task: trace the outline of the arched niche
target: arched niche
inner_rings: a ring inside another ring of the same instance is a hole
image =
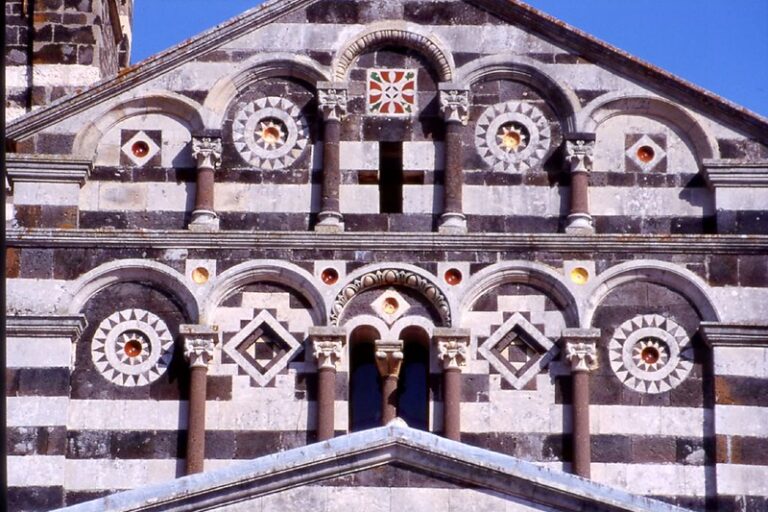
[[[333,79],[339,82],[347,81],[349,71],[356,59],[363,53],[374,50],[383,46],[402,46],[416,51],[424,56],[429,60],[438,76],[440,81],[447,82],[453,81],[455,74],[455,66],[452,55],[443,42],[438,39],[435,35],[426,33],[421,26],[399,21],[388,21],[369,25],[364,31],[356,35],[342,46],[334,60],[332,67]]]

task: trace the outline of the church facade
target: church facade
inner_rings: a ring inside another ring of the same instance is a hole
[[[172,510],[334,509],[357,503],[383,510],[766,510],[768,501],[768,121],[515,0],[272,0],[135,66],[129,66],[131,0],[6,2],[9,29],[17,38],[6,48],[9,150],[6,164],[8,456],[10,499],[16,510],[49,510],[99,499],[81,510],[136,510],[154,500]]]

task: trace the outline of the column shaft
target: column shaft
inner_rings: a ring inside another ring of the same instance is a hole
[[[397,417],[397,395],[398,375],[389,375],[383,377],[382,388],[382,421],[383,425],[386,425]]]
[[[461,433],[460,426],[460,411],[461,389],[461,369],[457,368],[444,369],[444,436],[449,439],[459,441]]]
[[[589,215],[590,212],[589,207],[589,173],[585,172],[576,172],[571,174],[571,206],[570,210],[571,214],[584,214]]]
[[[335,396],[335,388],[336,370],[333,368],[318,368],[318,403],[317,432],[318,440],[322,441],[330,439],[334,437],[334,426],[335,420],[334,416]]]
[[[573,473],[584,478],[590,478],[591,474],[591,450],[590,427],[589,398],[589,383],[590,375],[588,371],[577,371],[572,373],[573,386]]]
[[[190,370],[190,392],[188,418],[187,459],[187,475],[202,472],[204,468],[205,442],[205,415],[207,384],[207,366],[192,366]]]
[[[463,172],[462,139],[463,125],[459,122],[446,122],[445,149],[445,198],[444,213],[449,214],[456,214],[463,215],[462,193],[463,185]]]
[[[340,158],[339,147],[341,128],[340,120],[336,119],[328,119],[324,125],[323,164],[322,190],[321,197],[321,213],[340,213],[339,191],[340,177]]]
[[[215,172],[213,168],[208,168],[204,167],[198,169],[197,174],[196,186],[195,211],[203,211],[214,212],[214,178]]]

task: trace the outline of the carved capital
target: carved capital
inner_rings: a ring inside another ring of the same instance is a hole
[[[573,372],[589,372],[598,368],[598,357],[596,343],[592,342],[568,342],[566,345],[565,357],[570,363]]]
[[[343,345],[341,341],[335,340],[317,340],[313,342],[313,354],[317,361],[318,369],[337,369],[337,364],[340,360],[342,356],[342,349]]]
[[[213,359],[215,344],[218,342],[219,334],[217,326],[193,325],[180,325],[180,334],[183,338],[184,356],[189,363],[190,367],[202,367],[207,368],[208,364]]]
[[[470,103],[468,90],[454,89],[440,90],[440,107],[443,117],[446,122],[458,122],[464,125],[468,124]]]
[[[198,169],[216,169],[221,165],[222,149],[222,143],[220,138],[214,137],[193,137],[192,144],[192,154],[196,161]]]
[[[444,370],[455,369],[459,369],[465,365],[468,358],[468,346],[467,341],[453,340],[451,341],[439,341],[437,345],[438,351],[438,358],[442,361]]]
[[[325,120],[328,121],[332,120],[339,121],[347,114],[347,102],[348,100],[346,88],[340,87],[326,87],[318,89],[318,98],[319,108]]]
[[[403,340],[375,340],[375,354],[376,364],[380,374],[383,377],[394,376],[398,376],[401,368],[403,357]]]
[[[580,139],[566,140],[566,152],[567,160],[570,165],[570,172],[575,173],[580,172],[589,173],[592,171],[595,140]]]

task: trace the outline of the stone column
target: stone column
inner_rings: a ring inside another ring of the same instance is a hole
[[[460,441],[461,431],[460,422],[461,384],[461,368],[466,365],[468,357],[469,332],[465,330],[445,329],[435,329],[434,338],[437,344],[438,357],[443,363],[444,382],[443,399],[443,431],[446,438],[453,440]]]
[[[219,219],[214,209],[214,198],[215,170],[221,165],[222,146],[220,137],[194,137],[192,143],[192,150],[197,166],[197,173],[195,207],[193,211],[189,229],[195,231],[214,231],[219,229]]]
[[[573,433],[573,473],[586,479],[591,477],[591,448],[589,398],[589,384],[590,372],[597,369],[597,355],[596,342],[599,338],[601,332],[597,329],[566,329],[562,335],[565,342],[565,358],[570,364],[572,372],[572,380],[573,395],[572,399]]]
[[[213,357],[215,344],[218,340],[219,334],[217,328],[201,325],[180,325],[180,333],[184,342],[184,355],[190,366],[190,383],[188,417],[187,458],[186,474],[201,473],[204,469],[205,443],[205,416],[208,364]]]
[[[569,134],[566,143],[566,157],[570,167],[571,179],[571,196],[570,213],[567,218],[565,232],[571,234],[594,234],[593,222],[589,207],[589,176],[592,170],[595,141],[595,134],[585,133]]]
[[[315,327],[310,329],[309,335],[313,346],[313,354],[317,362],[318,374],[317,409],[317,432],[318,442],[333,438],[335,429],[335,396],[337,365],[342,356],[343,341],[346,335],[344,329],[333,327]]]
[[[398,380],[403,358],[403,340],[375,340],[375,355],[377,368],[382,378],[382,424],[386,425],[397,417],[397,392]]]
[[[340,205],[339,190],[341,178],[340,169],[340,149],[341,121],[347,112],[347,93],[346,84],[338,84],[323,82],[318,85],[318,92],[319,108],[324,120],[323,139],[323,169],[321,191],[321,205],[315,230],[322,232],[339,232],[344,231],[343,217],[340,212]]]
[[[440,233],[458,234],[467,232],[466,218],[463,212],[462,196],[463,182],[463,162],[462,141],[464,129],[468,121],[469,113],[469,89],[453,84],[440,84],[440,109],[446,124],[445,142],[444,201],[444,206],[438,229]]]

